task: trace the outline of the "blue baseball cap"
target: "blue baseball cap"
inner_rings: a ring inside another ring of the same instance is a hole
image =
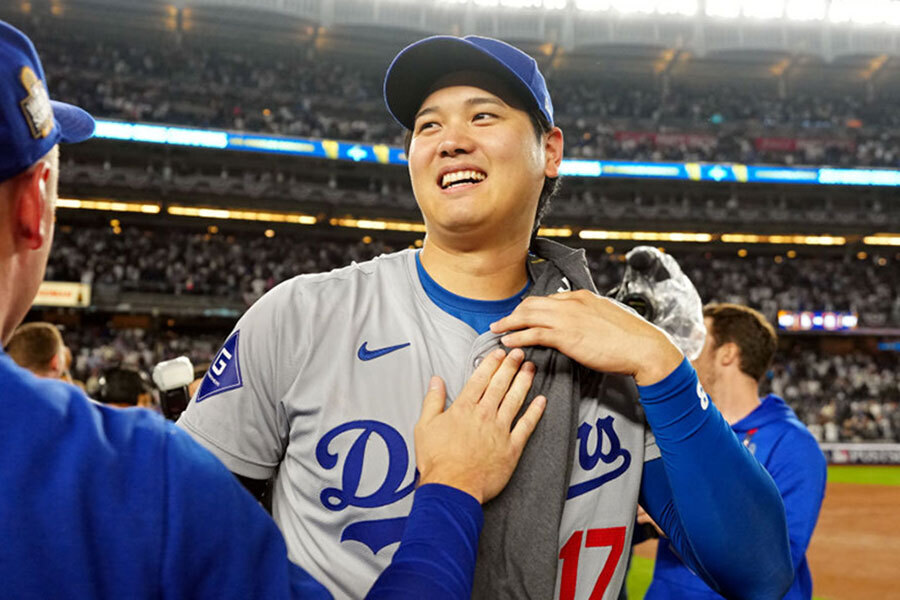
[[[517,48],[500,40],[472,35],[463,37],[447,36],[434,36],[415,42],[398,53],[387,70],[384,83],[384,96],[388,110],[396,121],[409,130],[413,129],[415,117],[422,103],[440,77],[459,71],[478,71],[490,74],[507,84],[529,109],[537,109],[547,120],[550,125],[554,123],[552,102],[543,76],[533,58]]]
[[[0,21],[0,182],[25,171],[47,153],[58,143],[74,143],[86,140],[93,135],[95,124],[93,118],[85,111],[75,106],[50,100],[46,86],[43,68],[33,44],[24,34],[7,23]]]

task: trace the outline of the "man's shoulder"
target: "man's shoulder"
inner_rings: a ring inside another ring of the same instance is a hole
[[[411,250],[403,250],[397,252],[381,255],[370,260],[358,263],[354,262],[349,265],[324,272],[298,275],[279,284],[264,295],[261,301],[272,302],[290,302],[300,297],[308,299],[325,294],[332,303],[337,296],[332,295],[347,289],[360,286],[377,285],[386,281],[390,283],[398,278],[408,277]]]
[[[776,419],[771,420],[760,426],[759,429],[761,434],[765,433],[771,441],[771,453],[772,459],[782,459],[793,460],[803,456],[805,461],[822,459],[818,462],[826,463],[818,442],[806,426],[796,415],[792,410],[788,409]]]
[[[25,455],[31,452],[45,453],[55,449],[50,455],[63,462],[72,458],[90,460],[100,469],[102,464],[111,469],[120,468],[125,463],[133,463],[147,470],[147,476],[157,468],[159,455],[163,452],[174,427],[160,416],[145,409],[118,409],[99,404],[90,399],[77,387],[60,381],[38,378],[13,363],[5,356],[0,356],[0,386],[7,416],[2,421],[0,436],[9,444],[7,450]]]

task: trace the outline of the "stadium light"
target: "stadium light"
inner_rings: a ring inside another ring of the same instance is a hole
[[[612,0],[612,7],[618,12],[622,14],[651,14],[655,12],[657,7],[657,3],[656,0]]]
[[[610,0],[575,0],[575,5],[576,9],[584,11],[590,11],[594,12],[599,11],[606,11],[610,10],[611,6]]]
[[[573,229],[565,227],[564,228],[544,227],[540,227],[537,232],[539,236],[546,237],[571,237],[573,234]]]
[[[721,235],[720,241],[724,243],[758,244],[787,244],[810,245],[828,246],[839,245],[845,245],[847,241],[845,237],[841,236],[820,235],[816,236],[802,235],[773,235],[741,234],[727,233]]]
[[[742,3],[742,12],[745,17],[760,19],[773,19],[782,18],[784,11],[784,4],[783,0],[756,0],[754,1],[746,1]]]
[[[896,234],[879,234],[872,236],[867,236],[863,238],[863,242],[868,245],[900,246],[900,235]]]
[[[579,238],[591,240],[615,240],[648,241],[687,242],[692,242],[699,243],[712,241],[713,235],[706,233],[668,232],[627,231],[583,230],[579,232]]]
[[[801,21],[824,20],[827,14],[827,5],[825,0],[788,0],[785,9],[785,15],[790,20]]]
[[[889,0],[832,0],[828,13],[828,17],[831,22],[838,23],[851,22],[859,24],[875,24],[879,23],[894,24],[900,23],[900,3]]]
[[[124,202],[109,200],[87,200],[67,198],[58,198],[56,204],[57,208],[76,209],[94,210],[118,212],[134,212],[146,214],[158,214],[161,210],[159,204]]]
[[[333,226],[364,229],[415,232],[423,233],[426,232],[424,223],[403,221],[396,221],[376,219],[331,218],[329,223]]]
[[[706,5],[706,16],[724,18],[737,18],[740,14],[740,3],[736,0],[707,0]]]
[[[209,207],[177,206],[168,206],[167,211],[169,215],[204,218],[242,220],[267,222],[290,223],[305,225],[313,225],[317,223],[316,217],[300,213],[270,212],[228,209]]]
[[[698,0],[657,0],[656,12],[662,15],[675,15],[692,16],[697,14],[698,10]]]

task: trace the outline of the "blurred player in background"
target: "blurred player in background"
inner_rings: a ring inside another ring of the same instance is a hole
[[[654,517],[665,522],[683,558],[716,589],[733,597],[780,598],[790,583],[790,557],[782,503],[772,480],[742,447],[704,392],[691,365],[661,330],[610,300],[597,296],[583,253],[533,236],[556,186],[563,149],[562,131],[553,125],[552,101],[534,59],[497,39],[437,37],[414,43],[395,58],[385,78],[385,98],[390,113],[408,132],[409,173],[428,233],[421,251],[406,250],[324,274],[299,276],[274,288],[247,311],[224,344],[179,423],[257,491],[273,476],[273,515],[285,534],[292,559],[307,566],[340,598],[358,598],[388,563],[404,529],[416,480],[413,435],[421,398],[433,373],[442,377],[449,402],[456,400],[475,367],[500,346],[510,348],[503,367],[534,375],[532,394],[548,397],[547,411],[506,491],[486,507],[473,595],[478,598],[615,598],[624,578],[623,548],[630,544],[638,497]],[[730,518],[734,513],[748,515],[748,524]]]
[[[772,394],[760,399],[757,392],[760,381],[772,362],[777,346],[775,331],[762,314],[748,307],[731,304],[712,304],[703,308],[708,334],[701,354],[694,362],[700,380],[715,404],[743,444],[771,474],[782,496],[786,512],[794,574],[793,583],[785,598],[800,600],[812,598],[812,581],[805,554],[815,526],[824,496],[826,477],[826,461],[815,439],[781,398]],[[670,540],[663,537],[659,542],[653,578],[646,599],[721,598],[680,560]],[[732,518],[743,520],[745,515],[736,512]]]
[[[31,322],[20,326],[13,333],[6,345],[6,352],[18,365],[30,371],[39,377],[71,381],[68,371],[68,365],[70,358],[59,331],[55,325],[45,322]]]
[[[120,410],[90,402],[75,386],[35,377],[0,350],[0,492],[0,578],[3,598],[209,598],[260,599],[332,597],[319,583],[287,560],[286,546],[273,521],[222,465],[176,426],[145,410]],[[479,502],[491,499],[506,483],[541,412],[541,403],[535,403],[513,429],[511,425],[532,381],[526,376],[518,377],[495,354],[484,361],[454,407],[444,412],[442,386],[434,381],[428,389],[415,436],[422,481],[398,552],[368,596],[374,598],[465,598],[469,594],[482,515]],[[60,142],[79,142],[91,137],[95,122],[84,110],[50,101],[34,45],[20,32],[0,20],[0,341],[7,342],[29,309],[42,280],[54,234]]]

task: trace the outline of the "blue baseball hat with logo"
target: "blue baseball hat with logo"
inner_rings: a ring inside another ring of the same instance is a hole
[[[23,33],[5,22],[0,21],[0,182],[23,172],[45,155],[58,143],[74,143],[86,140],[93,135],[95,124],[93,118],[85,111],[75,106],[50,100],[46,86],[44,72],[34,45]]]
[[[433,36],[416,42],[403,49],[394,59],[388,69],[384,83],[384,95],[387,108],[396,121],[409,130],[413,129],[415,117],[422,103],[440,78],[451,73],[462,71],[475,71],[487,73],[508,85],[527,108],[539,111],[551,126],[554,122],[552,102],[544,79],[535,60],[526,53],[511,45],[495,39],[471,35],[466,37],[444,36]]]

